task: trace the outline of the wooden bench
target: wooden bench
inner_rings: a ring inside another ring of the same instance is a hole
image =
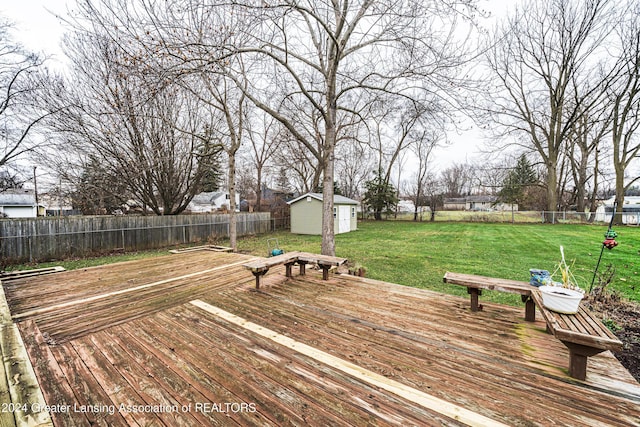
[[[530,321],[535,321],[535,305],[531,297],[531,292],[535,287],[526,282],[482,276],[449,272],[446,272],[443,278],[444,283],[458,285],[466,287],[471,299],[471,312],[482,311],[482,306],[479,302],[479,297],[482,293],[483,289],[519,294],[521,295],[522,300],[525,304],[525,320]]]
[[[316,264],[323,270],[323,280],[328,280],[330,269],[341,265],[347,262],[347,258],[342,258],[304,252],[295,251],[268,258],[259,259],[243,264],[243,266],[251,271],[255,277],[256,281],[256,289],[260,289],[261,279],[269,270],[272,266],[285,265],[287,277],[292,277],[292,269],[293,265],[298,264],[300,269],[300,275],[306,275],[306,264]]]
[[[595,355],[608,350],[619,352],[622,348],[622,343],[600,320],[596,318],[586,309],[581,304],[577,314],[561,314],[547,309],[543,306],[542,295],[538,289],[532,290],[532,296],[547,324],[547,330],[563,343],[569,350],[569,376],[582,380],[586,379],[588,357]]]
[[[622,350],[622,342],[598,319],[582,306],[576,314],[563,314],[554,312],[544,307],[541,292],[535,287],[526,282],[472,275],[447,272],[443,278],[444,282],[456,285],[466,286],[471,294],[471,311],[480,311],[482,306],[478,304],[478,297],[482,289],[486,289],[521,294],[526,306],[525,320],[535,322],[535,308],[536,304],[547,325],[547,331],[562,342],[569,350],[569,376],[581,380],[586,380],[587,358],[607,350],[618,351]]]

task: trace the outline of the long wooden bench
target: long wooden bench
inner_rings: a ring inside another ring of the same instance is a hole
[[[531,291],[536,288],[526,282],[467,274],[446,272],[443,278],[444,283],[457,285],[466,287],[471,299],[471,311],[482,311],[482,306],[479,302],[479,296],[482,295],[482,289],[491,290],[511,293],[520,294],[525,305],[525,320],[530,321],[535,321],[535,305],[531,297]]]
[[[604,324],[581,305],[577,314],[563,314],[554,312],[544,307],[541,292],[535,287],[526,282],[472,275],[447,272],[442,280],[446,283],[468,287],[471,297],[471,311],[480,311],[482,306],[478,304],[478,297],[483,289],[522,294],[523,301],[527,303],[525,317],[526,321],[535,321],[535,308],[536,304],[547,325],[547,331],[562,342],[569,349],[569,376],[581,380],[586,379],[588,357],[595,355],[607,350],[618,351],[622,350],[622,343]]]
[[[328,280],[330,269],[345,264],[348,259],[304,252],[294,251],[272,257],[255,260],[242,265],[251,271],[255,277],[256,283],[256,289],[259,289],[262,277],[274,266],[285,265],[286,277],[292,277],[292,267],[298,263],[300,270],[300,275],[306,275],[306,264],[316,264],[323,270],[323,280]]]
[[[588,358],[607,350],[618,351],[622,350],[622,343],[600,320],[596,318],[581,304],[576,314],[562,314],[544,308],[541,292],[537,289],[533,289],[531,296],[540,309],[541,313],[547,324],[547,330],[563,343],[569,349],[569,376],[582,380],[586,378]]]

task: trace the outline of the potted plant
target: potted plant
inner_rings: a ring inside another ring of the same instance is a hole
[[[584,290],[577,286],[575,278],[565,260],[564,251],[560,245],[561,259],[553,275],[559,273],[561,277],[562,282],[553,281],[550,285],[540,286],[539,289],[541,293],[544,307],[553,311],[565,314],[573,314],[578,313],[579,305],[584,296]]]
[[[349,274],[356,276],[363,277],[365,276],[366,272],[366,268],[357,262],[356,264],[350,267],[349,270]]]

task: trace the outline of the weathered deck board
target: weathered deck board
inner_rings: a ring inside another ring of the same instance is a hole
[[[210,257],[211,252],[195,252],[187,254],[173,255],[168,257],[158,257],[136,261],[120,263],[118,269],[109,269],[102,267],[92,267],[84,269],[58,273],[44,277],[36,277],[14,280],[4,285],[5,293],[13,315],[33,310],[68,302],[71,295],[73,300],[79,300],[97,295],[135,287],[146,284],[178,277],[239,261],[244,258],[238,255],[221,253],[219,257]],[[167,262],[171,256],[180,262]]]
[[[266,276],[260,291],[253,290],[253,276],[237,263],[251,257],[203,251],[74,272],[57,273],[54,283],[47,277],[14,281],[5,287],[13,316],[21,319],[18,324],[48,404],[93,405],[173,405],[188,409],[172,413],[102,411],[53,415],[56,425],[285,425],[460,425],[435,406],[422,405],[363,381],[316,359],[224,319],[189,302],[198,299],[303,344],[415,390],[507,425],[635,425],[640,419],[640,387],[609,352],[594,356],[586,382],[573,380],[565,372],[567,348],[546,332],[542,321],[525,323],[521,308],[486,303],[484,311],[471,314],[466,299],[367,279],[336,275],[324,282],[317,271],[287,280],[282,266]],[[255,411],[196,411],[196,404],[251,404]],[[184,279],[168,280],[216,267],[226,267]],[[18,314],[35,312],[23,318]]]
[[[334,285],[321,305],[307,293],[316,293],[323,282],[314,283],[312,290],[301,281],[295,280],[288,282],[279,289],[272,288],[273,292],[282,292],[282,298],[270,298],[270,294],[264,293],[259,305],[270,316],[264,317],[254,311],[247,311],[245,303],[237,292],[232,297],[221,300],[216,297],[217,305],[236,313],[245,312],[248,319],[302,340],[309,336],[320,337],[313,341],[320,348],[347,359],[356,360],[364,366],[387,375],[402,375],[409,384],[422,386],[434,391],[438,397],[468,405],[479,411],[509,412],[513,417],[509,422],[518,424],[518,419],[529,411],[534,403],[544,404],[552,394],[556,402],[572,406],[581,404],[599,422],[614,425],[625,425],[630,420],[620,421],[616,413],[607,415],[607,407],[614,403],[601,400],[600,395],[587,393],[576,397],[571,395],[574,384],[566,382],[564,378],[546,378],[542,383],[536,369],[522,360],[521,347],[528,343],[517,340],[511,351],[500,357],[492,351],[493,346],[474,346],[474,332],[443,335],[439,332],[431,338],[425,337],[418,325],[432,325],[434,320],[423,321],[424,313],[431,313],[432,306],[419,299],[415,300],[416,306],[407,301],[403,309],[414,312],[404,316],[379,304],[372,309],[371,289],[365,286],[360,292],[352,286],[342,288],[342,292]],[[439,296],[437,306],[448,308],[439,314],[439,322],[445,326],[465,313],[457,309],[459,298]],[[581,422],[574,414],[560,410],[550,412],[546,421],[550,423],[562,420],[569,425]],[[506,406],[516,393],[528,395],[535,390],[528,398],[529,406]],[[497,347],[500,339],[514,339],[490,323],[494,333],[489,335],[488,343],[493,339]],[[335,309],[341,305],[349,306],[348,316],[342,319],[327,308]],[[529,329],[527,333],[543,334],[544,324],[539,322],[538,327]],[[545,425],[545,417],[534,405],[532,413]],[[389,293],[377,292],[378,301],[386,301]],[[617,408],[624,414],[634,406],[624,404]],[[322,335],[318,329],[323,325],[330,326],[332,330]],[[476,314],[467,318],[469,325],[477,323]],[[468,402],[469,395],[480,396],[475,402]],[[293,299],[306,302],[302,309]],[[565,351],[558,342],[554,350]],[[304,294],[298,299],[297,292],[300,288]],[[320,314],[320,318],[309,324],[310,320]],[[371,319],[366,324],[361,318]]]
[[[82,298],[76,299],[74,294],[68,294],[66,304],[56,309],[50,309],[51,305],[47,300],[45,306],[30,312],[13,311],[13,316],[21,319],[25,316],[36,320],[42,329],[46,330],[51,340],[58,343],[137,318],[183,303],[211,291],[217,287],[251,282],[250,278],[237,260],[232,267],[220,268],[221,266],[208,269],[221,268],[206,275],[198,274],[192,277],[168,281],[164,279],[165,283],[131,292],[122,293],[122,289],[117,289],[113,294],[103,287],[101,275],[97,279],[100,284],[89,297],[95,299],[87,300],[87,291],[83,289]],[[158,281],[150,281],[156,277],[148,277],[147,283],[158,283]],[[202,270],[202,266],[199,270],[190,269],[192,275]],[[136,284],[137,289],[146,285]]]

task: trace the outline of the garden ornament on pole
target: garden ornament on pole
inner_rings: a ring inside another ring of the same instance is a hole
[[[617,202],[614,202],[612,215],[607,232],[605,234],[605,239],[602,244],[601,252],[595,269],[590,288],[588,293],[591,293],[604,250],[606,248],[610,250],[617,246],[618,242],[615,240],[618,235],[612,228],[612,226],[616,213]]]

